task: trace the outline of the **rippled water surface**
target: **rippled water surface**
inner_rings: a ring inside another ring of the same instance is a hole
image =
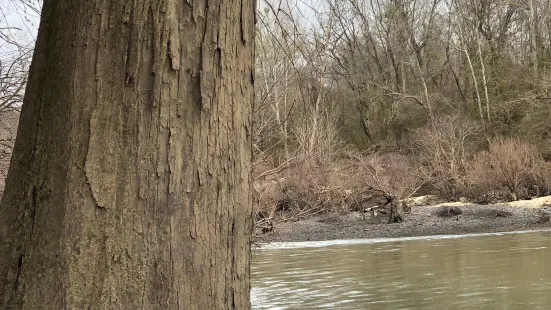
[[[450,237],[422,239],[343,241],[328,243],[275,244],[273,247],[255,251],[252,270],[252,299],[253,309],[501,309],[551,309],[551,232],[534,232],[517,234],[493,234],[464,237]]]

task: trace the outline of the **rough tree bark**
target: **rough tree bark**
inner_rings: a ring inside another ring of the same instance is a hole
[[[388,196],[387,199],[388,199],[388,203],[390,206],[390,212],[388,222],[390,224],[396,223],[400,223],[404,221],[404,208],[402,204],[396,198],[392,196]]]
[[[17,139],[0,211],[0,309],[249,309],[250,236],[252,226],[251,155],[251,121],[253,93],[254,29],[254,0],[133,0],[91,0],[85,1],[45,0],[35,54],[32,64]]]

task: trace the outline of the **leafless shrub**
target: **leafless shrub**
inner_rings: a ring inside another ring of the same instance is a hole
[[[353,177],[350,183],[351,187],[370,187],[381,191],[400,199],[405,199],[416,193],[426,180],[426,174],[421,166],[412,158],[406,155],[394,152],[387,153],[375,153],[365,156],[354,156],[355,162]]]
[[[418,165],[413,158],[398,153],[362,154],[358,152],[346,151],[334,156],[333,160],[322,165],[306,160],[289,166],[284,170],[268,175],[257,170],[258,175],[267,175],[255,181],[255,188],[258,198],[258,204],[256,208],[256,227],[259,232],[270,230],[275,224],[284,221],[297,220],[314,215],[328,212],[339,213],[345,213],[353,211],[362,211],[368,208],[385,202],[386,197],[400,198],[407,198],[416,192],[425,182],[423,168]],[[275,169],[264,166],[267,172]]]
[[[482,141],[482,127],[475,122],[460,116],[459,115],[441,117],[437,119],[431,124],[414,132],[413,139],[413,148],[423,164],[428,170],[432,185],[437,192],[442,195],[456,198],[459,194],[465,182],[466,167],[469,159],[479,147]]]
[[[481,152],[474,157],[473,161],[469,164],[467,176],[471,186],[471,191],[478,192],[487,193],[505,188],[509,191],[510,198],[514,200],[549,194],[551,187],[551,177],[549,164],[545,162],[535,146],[516,138],[504,138],[500,137],[494,139],[490,142],[489,149]]]
[[[258,179],[254,183],[255,192],[258,198],[255,208],[255,231],[258,233],[264,233],[270,231],[277,223],[297,220],[332,210],[333,203],[332,200],[333,191],[326,186],[328,184],[326,171],[310,168],[314,166],[303,162],[287,167],[287,171],[280,171]],[[273,168],[267,171],[274,170]]]
[[[298,145],[298,148],[296,153],[298,157],[304,158],[305,161],[312,160],[316,161],[319,164],[330,162],[342,151],[343,144],[339,136],[338,130],[332,117],[324,117],[317,120],[317,124],[314,128],[311,123],[306,120],[293,131]],[[315,136],[315,140],[311,138]]]
[[[317,124],[313,127],[306,119],[292,131],[294,135],[294,148],[284,161],[276,160],[277,156],[271,156],[268,151],[258,153],[255,159],[254,170],[255,180],[254,185],[258,201],[255,211],[255,225],[256,231],[265,232],[270,230],[276,222],[295,220],[323,212],[334,211],[341,196],[335,185],[330,183],[329,179],[333,168],[333,161],[337,156],[341,143],[335,126],[330,116],[325,115],[317,120]]]

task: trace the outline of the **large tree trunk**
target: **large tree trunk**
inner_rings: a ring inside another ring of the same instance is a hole
[[[249,309],[250,236],[252,226],[251,155],[251,117],[253,94],[254,0],[230,1],[214,0],[133,0],[89,1],[45,0],[37,44],[31,70],[17,139],[0,211],[0,309]]]

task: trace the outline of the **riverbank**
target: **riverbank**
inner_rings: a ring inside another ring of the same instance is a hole
[[[355,212],[347,214],[327,214],[313,217],[299,221],[282,223],[276,226],[272,232],[261,236],[261,242],[283,242],[316,241],[344,239],[381,238],[389,238],[455,234],[486,233],[522,230],[535,230],[551,228],[551,222],[542,220],[542,213],[551,215],[551,197],[542,197],[537,199],[490,205],[481,205],[457,202],[440,204],[429,206],[413,206],[410,213],[405,214],[403,223],[387,224],[387,215],[382,214],[374,215],[366,213],[365,220],[361,213]],[[458,207],[462,213],[458,215],[441,216],[442,211],[450,207]]]

